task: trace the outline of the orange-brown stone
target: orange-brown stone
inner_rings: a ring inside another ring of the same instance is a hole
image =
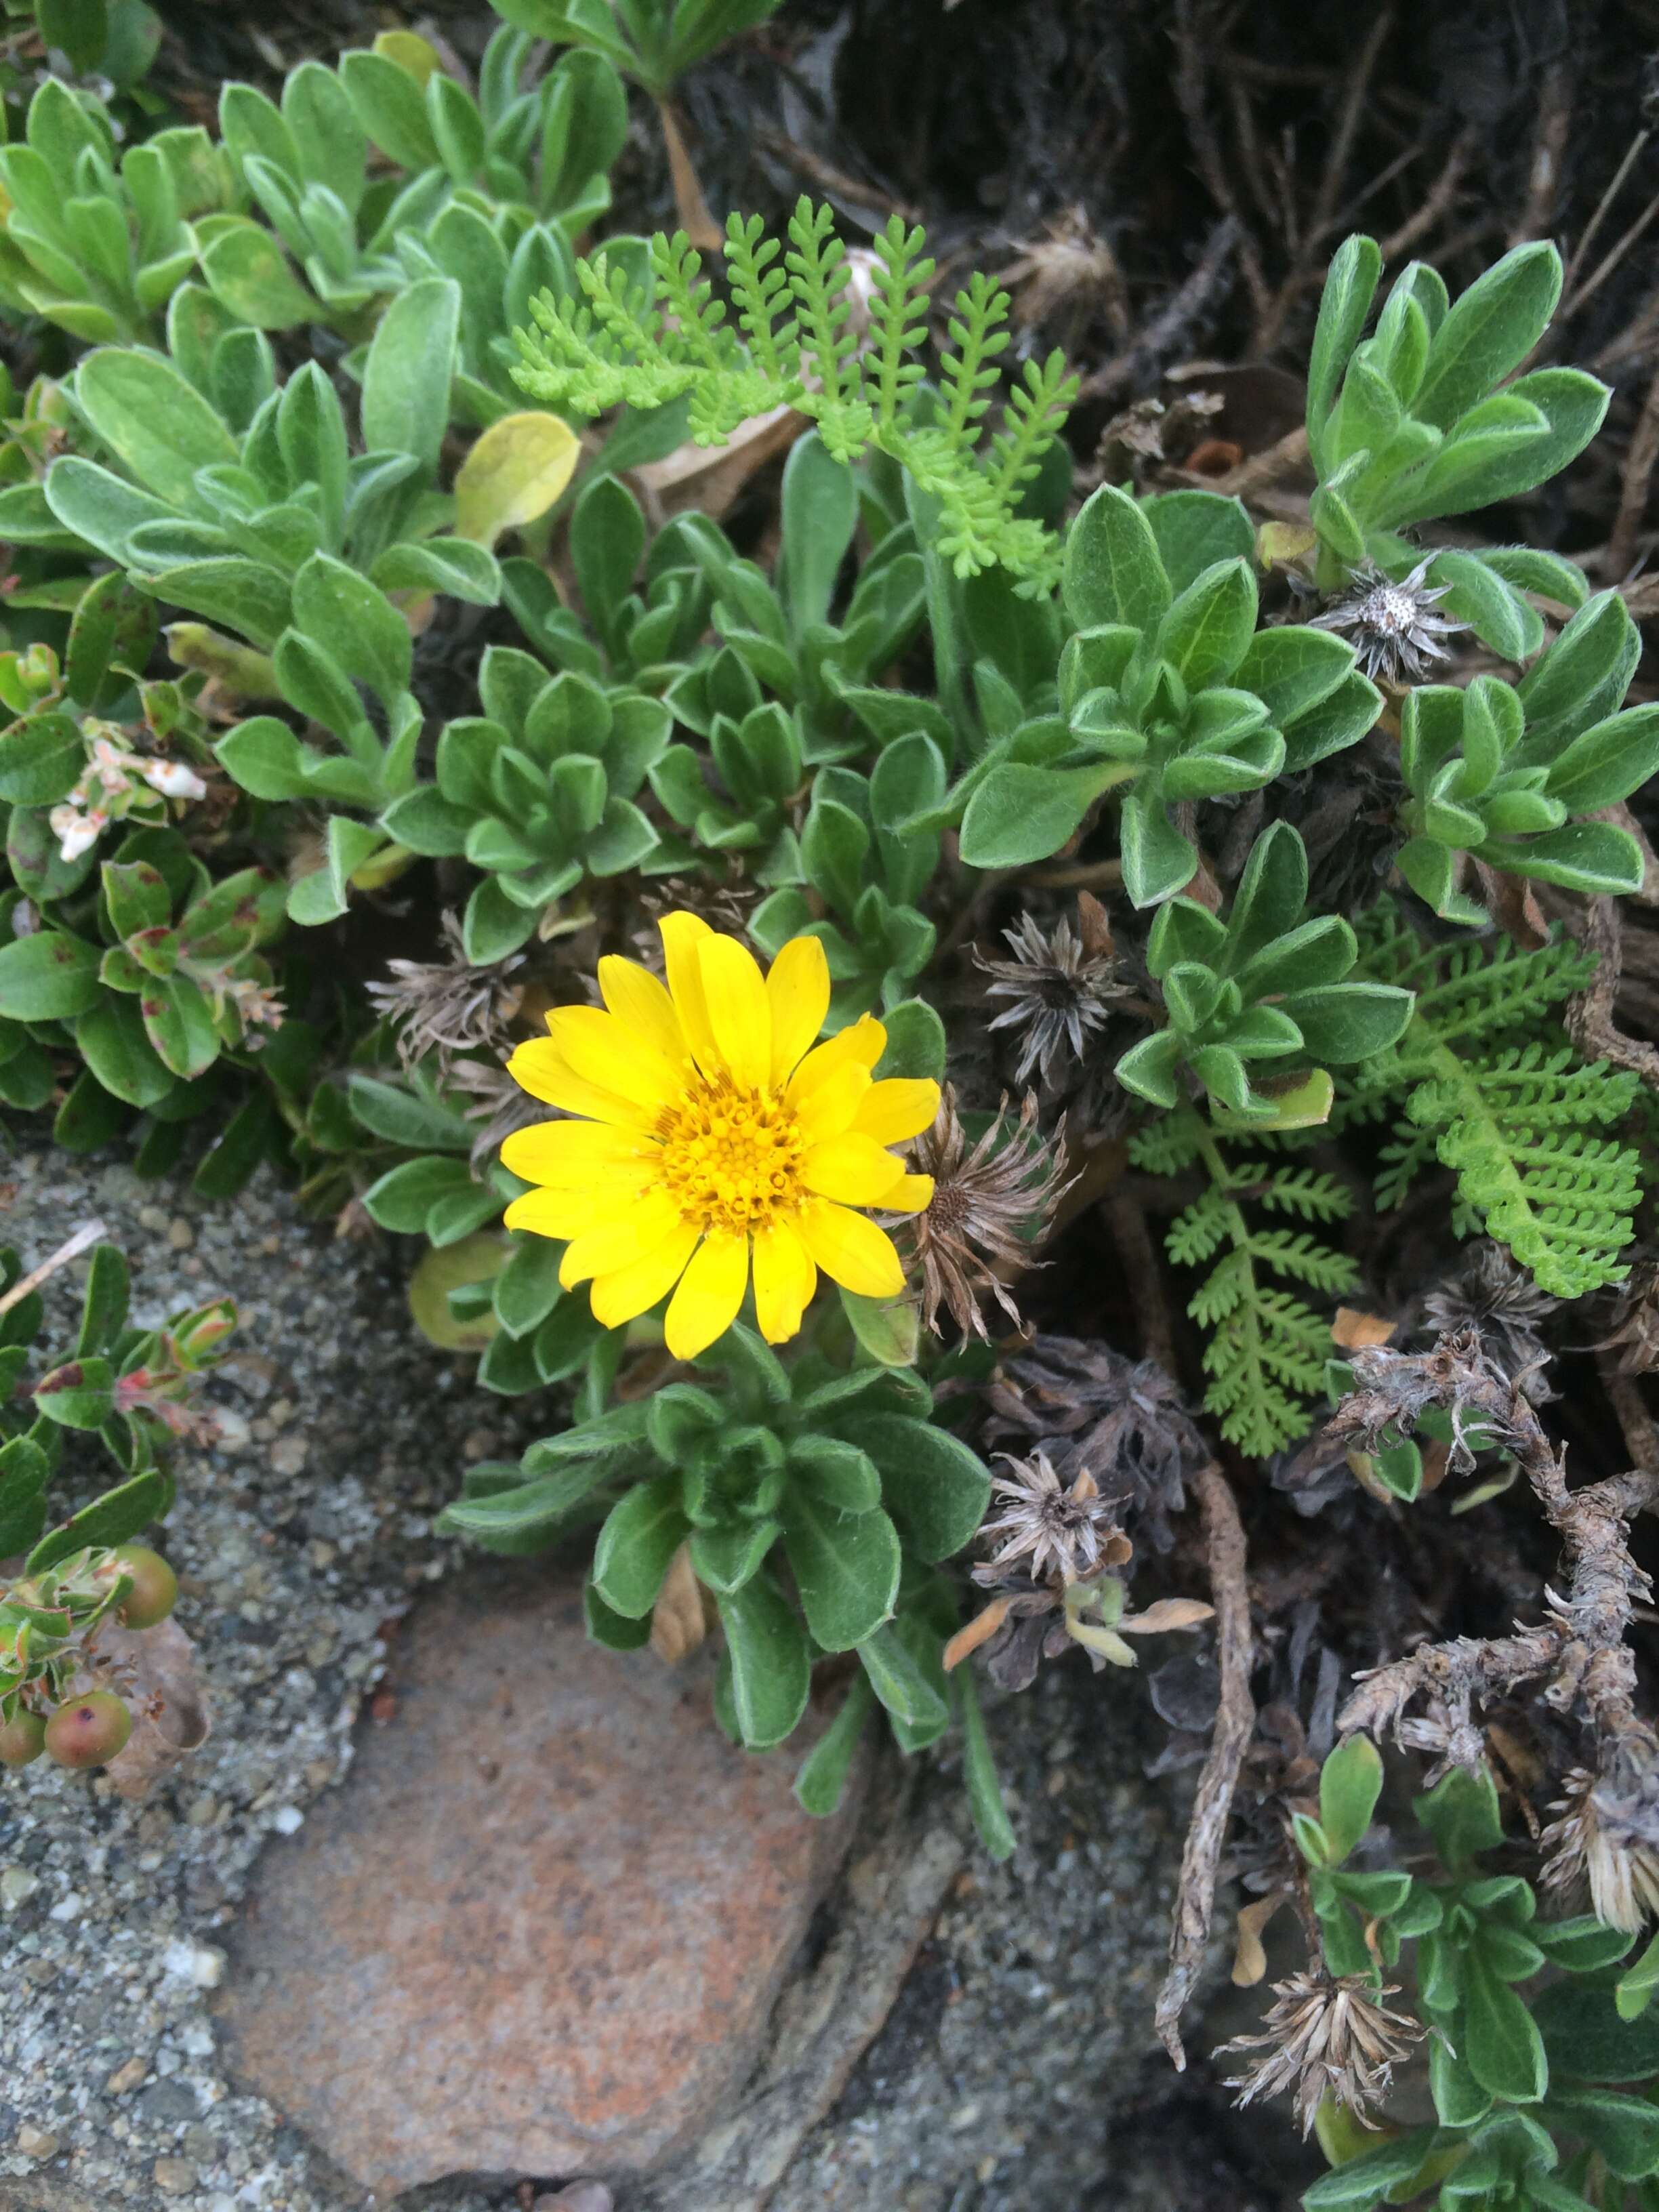
[[[461,2172],[544,2177],[640,2172],[684,2146],[750,2066],[780,1984],[846,1844],[848,1820],[813,1821],[790,1795],[799,1747],[757,1758],[730,1746],[712,1717],[713,1662],[705,1652],[671,1672],[647,1651],[619,1656],[587,1642],[574,1584],[491,1569],[451,1585],[416,1613],[394,1645],[395,1714],[364,1734],[345,1784],[314,1806],[301,1832],[270,1846],[258,1869],[221,2006],[232,2065],[354,2177],[385,2195]]]

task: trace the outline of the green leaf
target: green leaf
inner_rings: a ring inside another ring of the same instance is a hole
[[[888,1041],[874,1073],[881,1080],[894,1077],[942,1080],[945,1069],[946,1041],[943,1022],[935,1009],[922,1000],[912,997],[884,1010],[881,1016]]]
[[[1364,330],[1381,272],[1382,255],[1374,240],[1358,234],[1349,237],[1334,257],[1324,288],[1309,362],[1306,403],[1306,422],[1310,447],[1317,465],[1323,470],[1327,455],[1326,428],[1349,358]]]
[[[119,1546],[137,1537],[166,1508],[169,1490],[167,1480],[157,1468],[149,1468],[101,1497],[40,1540],[25,1560],[25,1572],[33,1575],[83,1548]]]
[[[343,671],[370,685],[390,714],[409,684],[412,664],[412,640],[406,623],[377,587],[343,562],[319,551],[306,561],[293,580],[293,609],[295,625],[325,650]]]
[[[1158,628],[1156,649],[1159,658],[1170,663],[1192,693],[1228,680],[1241,664],[1255,631],[1257,607],[1255,586],[1247,560],[1237,559],[1220,562],[1204,572],[1170,607]]]
[[[297,279],[276,240],[257,222],[235,221],[217,230],[200,252],[202,271],[212,293],[233,314],[258,330],[283,330],[306,323],[317,313],[317,301]]]
[[[842,1425],[843,1436],[869,1453],[882,1474],[884,1503],[916,1556],[931,1564],[951,1556],[970,1540],[983,1517],[989,1496],[989,1473],[968,1444],[945,1430],[902,1415],[866,1413],[860,1407],[849,1413]]]
[[[598,1484],[605,1471],[602,1462],[577,1464],[533,1481],[485,1495],[456,1500],[441,1512],[435,1525],[441,1533],[461,1534],[493,1553],[513,1557],[533,1556],[557,1542],[572,1508]]]
[[[1501,1844],[1503,1832],[1495,1787],[1484,1765],[1477,1773],[1455,1767],[1433,1790],[1413,1799],[1413,1812],[1433,1837],[1440,1858],[1452,1873],[1462,1872],[1474,1856]]]
[[[108,1093],[140,1110],[157,1106],[174,1091],[176,1078],[152,1046],[138,1005],[130,997],[107,993],[75,1024],[75,1042],[91,1073]]]
[[[1359,1843],[1369,1828],[1382,1786],[1382,1769],[1380,1755],[1368,1736],[1355,1735],[1330,1753],[1324,1762],[1320,1777],[1320,1824],[1329,1846],[1329,1863],[1340,1865]]]
[[[1587,1972],[1623,1959],[1636,1939],[1630,1931],[1612,1927],[1589,1913],[1557,1922],[1534,1922],[1530,1933],[1551,1962],[1575,1972]]]
[[[1185,591],[1204,571],[1217,563],[1234,559],[1252,560],[1255,549],[1255,532],[1241,501],[1196,489],[1156,495],[1143,501],[1143,512],[1150,523],[1170,586],[1177,594]]]
[[[1565,1978],[1545,1986],[1533,1999],[1533,2014],[1544,2040],[1553,2078],[1607,2084],[1649,2081],[1659,2069],[1659,2010],[1650,2010],[1636,2019],[1621,2019],[1612,1989]]]
[[[793,1793],[805,1811],[816,1817],[826,1817],[838,1809],[861,1738],[876,1701],[867,1677],[861,1671],[851,1678],[838,1713],[800,1765],[793,1786]]]
[[[20,805],[52,805],[69,796],[87,765],[87,747],[77,722],[69,713],[46,712],[20,720],[0,733],[0,801]]]
[[[1617,804],[1659,772],[1659,702],[1648,702],[1624,711],[1601,722],[1570,742],[1551,765],[1546,791],[1577,814]]]
[[[891,1614],[897,1592],[901,1559],[898,1537],[886,1512],[843,1513],[804,1486],[789,1490],[781,1507],[785,1543],[808,1626],[817,1644],[828,1651],[848,1650],[860,1643]]]
[[[469,1152],[476,1132],[465,1115],[427,1094],[356,1071],[348,1077],[347,1090],[352,1113],[373,1134],[410,1151]]]
[[[1659,2171],[1659,2109],[1643,2098],[1620,2095],[1608,2088],[1556,2088],[1551,2092],[1545,2114],[1552,2127],[1586,2141],[1619,2178],[1632,2181]]]
[[[460,287],[446,277],[419,279],[395,299],[380,323],[365,362],[362,414],[364,441],[371,450],[415,455],[429,477],[435,477],[443,438],[447,428],[461,301]],[[349,54],[341,64],[343,79],[350,63],[378,60],[374,56]]]
[[[206,512],[194,488],[197,471],[215,465],[236,466],[240,458],[236,443],[220,416],[165,357],[134,348],[96,349],[80,362],[74,379],[74,401],[93,428],[142,485],[173,507],[191,513]]]
[[[764,1571],[736,1591],[717,1595],[716,1602],[726,1639],[732,1699],[742,1741],[749,1748],[760,1749],[781,1742],[791,1734],[805,1712],[811,1683],[811,1661],[805,1637],[786,1597]]]
[[[681,1507],[681,1476],[672,1472],[631,1489],[612,1509],[599,1533],[594,1554],[593,1581],[599,1594],[615,1612],[637,1619],[650,1613],[675,1552],[690,1532],[690,1524]]]
[[[971,1668],[963,1665],[952,1679],[963,1724],[964,1781],[977,1833],[988,1855],[998,1863],[1012,1856],[1016,1842],[1000,1789],[980,1704],[977,1684]]]
[[[920,1339],[920,1315],[915,1302],[903,1296],[888,1299],[865,1297],[840,1287],[841,1301],[861,1349],[884,1367],[909,1368],[915,1363]]]
[[[946,1701],[926,1673],[896,1623],[886,1623],[859,1647],[860,1662],[878,1698],[895,1721],[910,1729],[939,1731],[949,1721]]]
[[[1542,2039],[1523,1999],[1476,1954],[1466,1954],[1463,1971],[1464,2024],[1462,2055],[1474,2079],[1492,2094],[1511,2102],[1528,2102],[1541,2098],[1548,2084],[1549,2070]]]
[[[40,930],[0,947],[0,1017],[27,1022],[72,1018],[88,1012],[99,1001],[102,992],[98,978],[100,955],[97,948],[77,937],[56,930]]]
[[[961,856],[969,866],[983,868],[1006,868],[1030,865],[1057,853],[1077,832],[1091,805],[1107,789],[1133,776],[1134,769],[1115,762],[1086,768],[1062,769],[1007,762],[993,768],[975,789],[965,811],[961,830]]]
[[[303,769],[308,754],[286,725],[272,716],[258,716],[239,724],[217,742],[217,758],[234,781],[257,799],[280,800],[298,798],[307,791]]]
[[[1150,521],[1131,493],[1104,484],[1084,504],[1066,535],[1062,575],[1062,597],[1067,616],[1079,629],[1104,623],[1123,623],[1145,633],[1159,623],[1170,605],[1170,588]]]
[[[619,1614],[605,1604],[590,1580],[584,1584],[583,1597],[586,1619],[589,1637],[606,1648],[619,1651],[640,1650],[648,1644],[652,1626],[648,1617],[635,1620]]]
[[[1413,399],[1413,414],[1443,431],[1449,431],[1461,416],[1480,402],[1517,368],[1540,339],[1559,298],[1563,270],[1559,253],[1548,241],[1534,241],[1514,247],[1461,295],[1432,337],[1424,380]]]
[[[1413,2130],[1337,2166],[1315,2182],[1301,2198],[1304,2212],[1364,2212],[1388,2196],[1398,2203],[1410,2200],[1408,2185],[1414,2183],[1437,2148],[1437,2130],[1425,2127]]]

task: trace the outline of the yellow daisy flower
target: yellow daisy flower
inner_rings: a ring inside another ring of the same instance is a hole
[[[853,1292],[885,1297],[903,1290],[902,1266],[890,1237],[854,1207],[915,1212],[928,1204],[933,1186],[889,1149],[930,1126],[940,1096],[933,1080],[872,1079],[887,1038],[882,1024],[867,1016],[819,1044],[831,988],[823,945],[808,936],[786,943],[765,976],[744,945],[682,910],[660,920],[668,985],[634,962],[608,956],[598,964],[604,1007],[564,1006],[548,1016],[549,1037],[520,1045],[508,1062],[510,1073],[528,1093],[581,1119],[545,1121],[508,1136],[500,1155],[511,1172],[538,1186],[508,1206],[507,1226],[569,1241],[560,1276],[567,1289],[590,1279],[593,1316],[611,1328],[640,1316],[672,1291],[665,1317],[666,1344],[676,1358],[690,1358],[719,1338],[738,1316],[753,1265],[757,1322],[769,1343],[797,1334],[821,1269]]]

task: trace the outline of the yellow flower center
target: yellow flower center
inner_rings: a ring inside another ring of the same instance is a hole
[[[793,1109],[769,1090],[754,1090],[724,1072],[716,1076],[696,1075],[677,1102],[664,1109],[656,1127],[663,1142],[660,1173],[663,1184],[687,1219],[702,1231],[722,1231],[742,1234],[763,1230],[799,1206],[806,1194],[798,1176],[803,1147]]]

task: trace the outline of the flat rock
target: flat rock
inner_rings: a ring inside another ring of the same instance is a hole
[[[344,1786],[318,1802],[298,1837],[270,1844],[256,1875],[218,2008],[230,2065],[354,2178],[384,2196],[456,2173],[627,2176],[649,2168],[682,2148],[752,2066],[780,1984],[846,1849],[856,1792],[833,1822],[809,1819],[790,1794],[799,1747],[759,1758],[731,1747],[712,1717],[713,1664],[702,1655],[672,1672],[647,1652],[620,1656],[587,1642],[575,1583],[489,1564],[452,1583],[416,1610],[398,1641],[391,1680],[395,1710],[366,1734]]]

